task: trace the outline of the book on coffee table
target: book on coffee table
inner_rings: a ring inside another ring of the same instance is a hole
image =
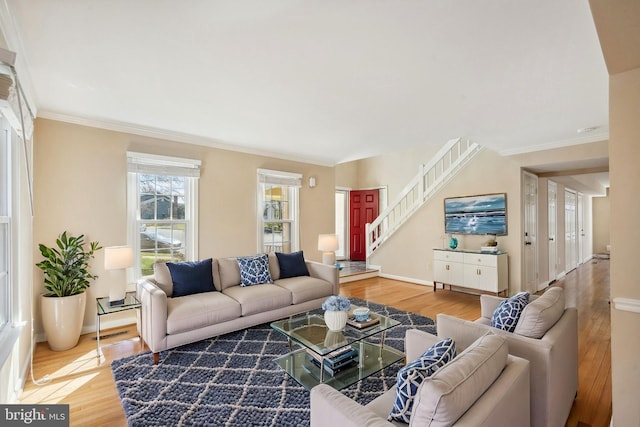
[[[377,324],[380,322],[379,318],[370,316],[368,320],[362,321],[357,321],[354,316],[350,316],[347,320],[347,324],[356,328],[361,329],[369,327]]]

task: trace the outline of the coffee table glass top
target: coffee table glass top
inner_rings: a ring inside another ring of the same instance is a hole
[[[379,320],[377,324],[361,329],[347,324],[343,330],[337,332],[329,331],[324,321],[323,311],[319,309],[303,315],[293,317],[272,323],[271,326],[289,339],[290,352],[274,359],[275,363],[308,390],[321,383],[326,384],[338,390],[345,388],[395,363],[404,359],[404,353],[384,344],[386,330],[399,325],[399,321],[372,312],[370,316]],[[333,373],[319,368],[332,358],[331,352],[344,350],[347,346],[352,348],[357,355],[353,362],[350,361],[348,366],[341,368],[333,367]],[[368,342],[367,338],[380,333],[380,344]],[[294,349],[290,346],[297,343],[300,348]]]
[[[288,337],[288,338],[321,355],[325,355],[336,349],[352,344],[371,336],[375,335],[400,324],[400,322],[382,315],[371,312],[370,317],[379,319],[379,323],[369,327],[361,329],[348,325],[341,331],[335,332],[329,330],[325,324],[322,310],[315,310],[303,315],[294,317],[274,322],[270,325],[276,330]],[[358,307],[352,306],[351,311]]]

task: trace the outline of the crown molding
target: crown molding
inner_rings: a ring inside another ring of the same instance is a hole
[[[555,149],[569,146],[585,144],[602,141],[605,141],[609,139],[609,131],[586,136],[541,144],[528,146],[524,148],[514,148],[498,151],[499,155],[507,157],[508,156],[546,150]]]
[[[92,118],[80,116],[64,114],[45,110],[40,110],[38,117],[63,122],[90,127],[153,138],[204,146],[212,148],[280,159],[284,160],[304,163],[327,167],[333,167],[335,164],[320,161],[316,159],[287,155],[286,154],[237,145],[223,143],[214,139],[186,133],[167,130],[124,122]]]

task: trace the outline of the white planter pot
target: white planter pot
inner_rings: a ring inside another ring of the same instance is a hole
[[[346,325],[347,320],[348,316],[348,312],[344,311],[325,311],[324,315],[324,319],[327,326],[330,331],[339,331],[343,329]]]
[[[75,347],[77,344],[81,333],[86,305],[86,292],[72,296],[62,297],[55,297],[40,295],[41,307],[42,321],[49,346],[53,351],[63,351]]]

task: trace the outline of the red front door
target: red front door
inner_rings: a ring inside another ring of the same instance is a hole
[[[366,250],[365,225],[372,222],[377,218],[379,209],[378,190],[358,190],[350,192],[350,229],[349,233],[350,239],[350,259],[354,261],[362,261],[366,260]]]

